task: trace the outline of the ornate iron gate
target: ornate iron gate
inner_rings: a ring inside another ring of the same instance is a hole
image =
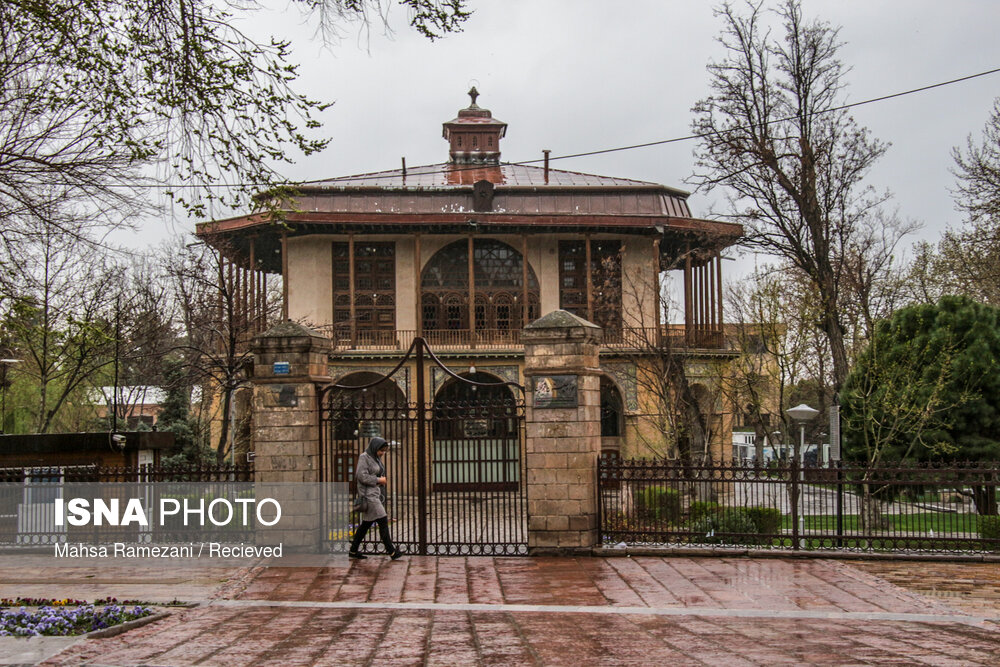
[[[511,382],[479,382],[457,374],[440,361],[421,338],[415,338],[406,355],[393,370],[373,381],[361,384],[332,384],[321,391],[321,416],[320,479],[325,482],[349,482],[354,495],[353,467],[372,436],[380,436],[393,443],[386,458],[388,509],[393,540],[407,554],[486,555],[527,555],[527,517],[524,462],[524,416],[523,387]],[[427,400],[425,393],[426,364],[434,363],[450,378],[436,400]],[[362,552],[375,553],[381,548],[374,528],[361,546]],[[406,387],[412,367],[415,401],[408,401],[399,383]],[[344,548],[343,535],[329,535],[330,549]]]

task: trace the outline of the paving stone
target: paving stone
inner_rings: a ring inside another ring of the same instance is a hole
[[[929,579],[904,580],[904,568],[880,565],[895,582],[876,575],[877,568],[824,560],[659,557],[623,558],[443,558],[411,556],[395,563],[379,557],[326,568],[274,568],[253,570],[203,607],[177,612],[169,618],[112,638],[79,642],[46,661],[45,665],[282,665],[551,665],[703,665],[858,664],[994,665],[1000,663],[1000,613],[977,615],[906,588],[903,584],[926,586]],[[949,575],[971,591],[976,582],[993,581],[984,569],[936,568],[943,587]]]

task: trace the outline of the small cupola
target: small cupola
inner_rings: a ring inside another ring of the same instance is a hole
[[[450,143],[450,162],[457,164],[473,164],[498,165],[500,155],[499,142],[506,132],[507,124],[492,117],[491,112],[478,106],[476,100],[480,93],[473,86],[468,93],[471,99],[470,107],[459,110],[458,117],[443,124],[443,137]]]

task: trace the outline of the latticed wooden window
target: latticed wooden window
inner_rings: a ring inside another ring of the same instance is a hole
[[[586,242],[571,241],[559,241],[559,254],[560,308],[583,318],[588,318],[587,291]]]
[[[594,323],[606,329],[620,330],[622,325],[622,289],[621,266],[621,241],[591,241],[591,254],[593,282],[592,294],[593,298]]]
[[[421,279],[423,328],[427,331],[444,330],[468,330],[473,322],[477,331],[495,331],[504,332],[517,330],[539,316],[539,287],[534,271],[528,266],[527,304],[524,303],[524,268],[522,254],[505,243],[491,239],[475,239],[473,247],[473,262],[475,282],[475,303],[469,304],[470,290],[468,240],[462,240],[450,244],[435,254],[423,270]]]
[[[391,242],[356,242],[354,246],[354,295],[356,326],[359,331],[390,331],[395,329],[395,244]],[[351,316],[349,243],[337,242],[333,244],[333,260],[334,324],[349,325]]]
[[[586,263],[586,241],[559,241],[559,254],[560,308],[588,319],[587,287],[588,273],[591,277],[591,292],[593,312],[591,318],[595,324],[610,329],[621,329],[622,294],[621,289],[621,242],[616,240],[591,241],[591,264],[588,270]]]

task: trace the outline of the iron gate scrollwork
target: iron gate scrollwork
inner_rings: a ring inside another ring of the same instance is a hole
[[[319,465],[321,482],[349,482],[354,496],[354,464],[372,436],[380,436],[393,443],[386,458],[387,478],[387,508],[394,542],[407,554],[472,555],[527,555],[527,511],[525,479],[523,387],[513,382],[491,381],[482,373],[459,374],[446,366],[428,346],[424,338],[415,338],[403,359],[388,374],[354,376],[362,381],[329,384],[321,389],[321,441]],[[438,366],[448,378],[433,401],[425,397],[428,363]],[[410,401],[391,379],[412,364],[415,399]],[[334,531],[326,537],[332,550],[346,548],[345,534]],[[375,529],[361,545],[361,552],[374,553],[380,549]]]

